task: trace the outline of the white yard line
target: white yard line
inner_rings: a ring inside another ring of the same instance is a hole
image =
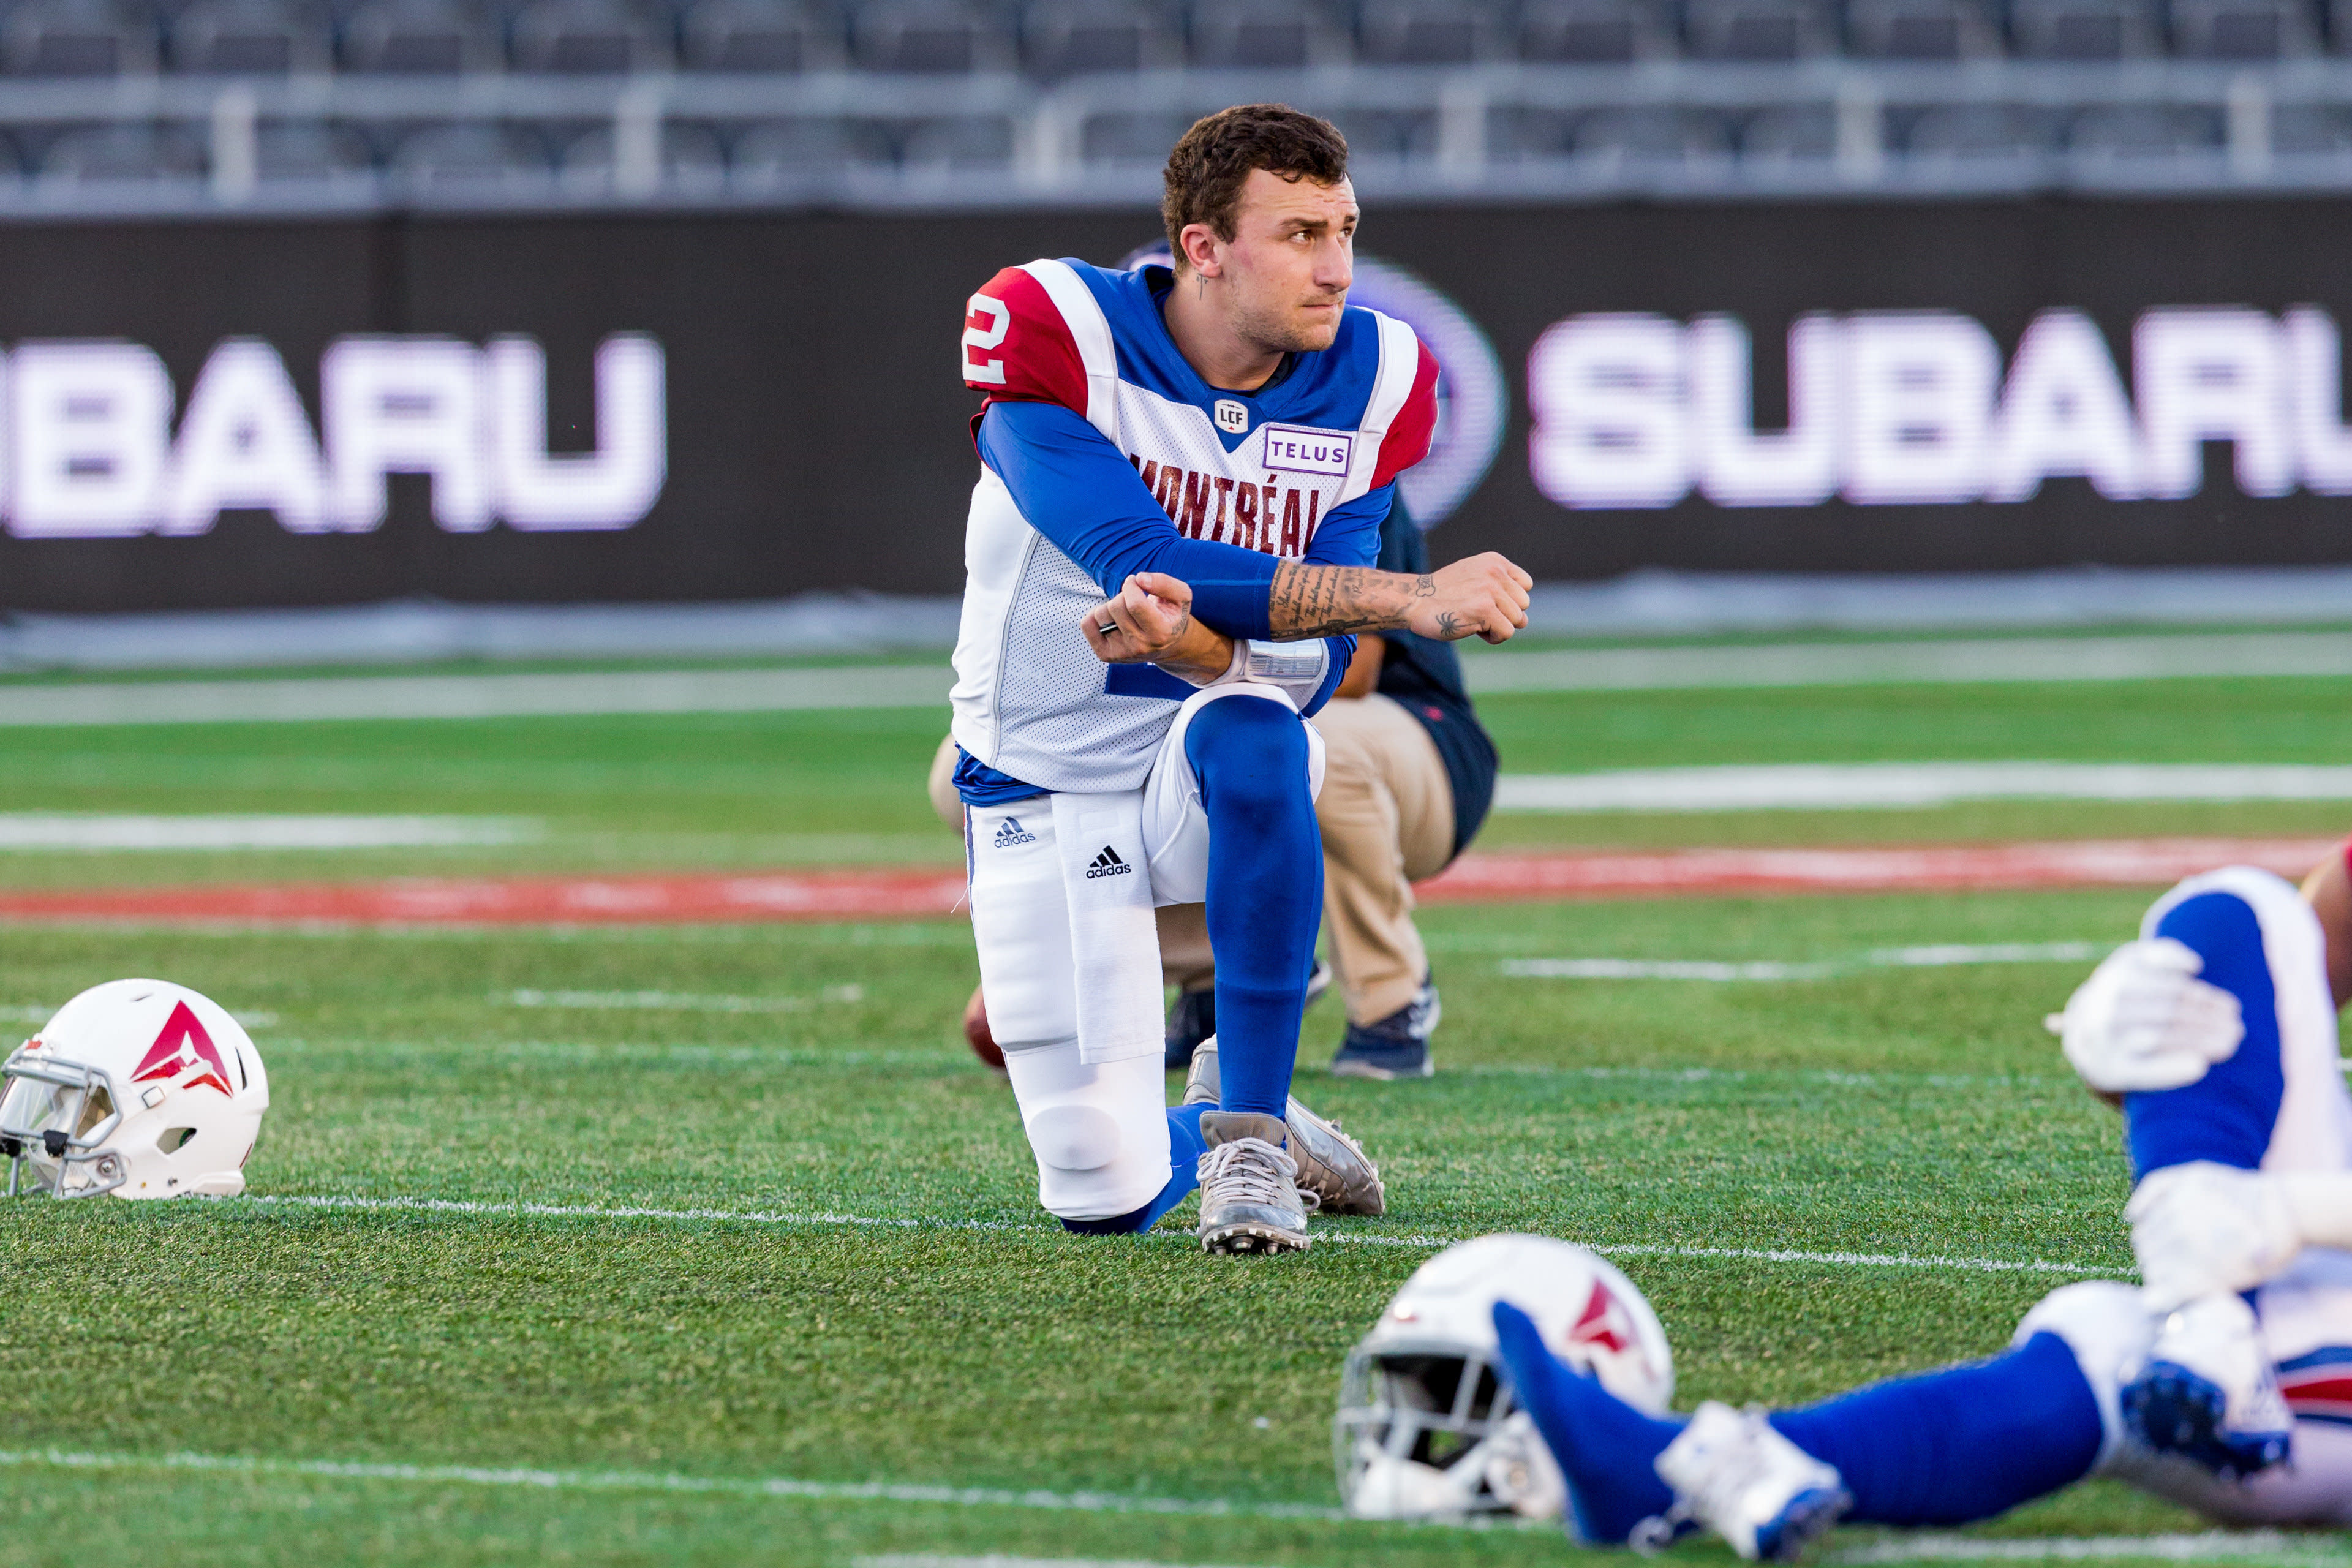
[[[1472,654],[1462,661],[1473,693],[1908,684],[2108,681],[2191,678],[2352,675],[2352,635],[2338,633],[2253,634],[1991,638],[1517,651]]]
[[[1216,1565],[1171,1563],[1156,1560],[1116,1559],[1037,1558],[991,1553],[981,1555],[895,1554],[860,1556],[851,1559],[852,1568],[1216,1568]]]
[[[831,1227],[1060,1235],[1060,1226],[1023,1222],[873,1216],[843,1214],[591,1205],[346,1194],[262,1194],[221,1202],[291,1209],[440,1214],[474,1216],[675,1223],[728,1223],[782,1227]],[[1767,1248],[1737,1248],[1634,1244],[1592,1245],[1603,1255],[1761,1261],[1972,1272],[2028,1272],[2084,1277],[2115,1272],[2103,1267],[2079,1263]],[[1373,1234],[1322,1231],[1317,1239],[1328,1243],[1435,1250],[1469,1238],[1463,1237]],[[1147,1240],[1193,1243],[1193,1237],[1181,1231],[1153,1232]]]
[[[2348,1553],[2322,1538],[2269,1531],[2214,1531],[2133,1536],[2011,1538],[1976,1538],[1942,1534],[1918,1534],[1838,1552],[1824,1558],[1825,1563],[1853,1568],[1877,1564],[1946,1562],[2152,1559],[2186,1562],[2260,1557],[2296,1562],[2343,1562]]]
[[[188,1470],[197,1472],[491,1487],[540,1490],[638,1490],[845,1502],[877,1501],[973,1508],[1007,1508],[1086,1512],[1323,1520],[1343,1518],[1337,1508],[1315,1505],[1177,1499],[1097,1492],[1066,1492],[870,1482],[824,1482],[784,1478],[700,1477],[676,1473],[608,1470],[592,1471],[261,1458],[184,1452],[157,1455],[113,1454],[53,1450],[0,1451],[0,1467],[48,1467],[77,1469]]]
[[[852,984],[825,988],[818,996],[753,996],[676,993],[650,990],[628,991],[541,990],[525,989],[491,994],[491,1002],[522,1007],[591,1010],[695,1011],[730,1013],[784,1013],[803,1011],[821,1003],[855,1003],[864,1000],[866,992],[861,984]]]
[[[1965,801],[2052,800],[2127,802],[2332,801],[2352,799],[2352,766],[2304,764],[2099,763],[2000,760],[1996,762],[1810,763],[1677,767],[1552,774],[1504,774],[1497,780],[1495,809],[1530,813],[1683,812],[1769,809],[1894,809],[1935,807]]]
[[[310,850],[505,845],[534,842],[544,836],[544,825],[534,819],[444,816],[270,815],[142,815],[0,812],[0,850]]]
[[[397,720],[460,720],[530,716],[696,713],[881,708],[938,708],[944,713],[950,674],[944,665],[890,665],[755,670],[702,670],[114,682],[0,687],[0,727]]]
[[[1768,982],[1826,978],[1874,968],[1952,967],[1990,964],[2086,963],[2097,959],[2112,947],[2111,943],[2073,942],[2049,943],[1939,944],[1874,950],[1855,959],[1818,961],[1753,961],[1643,960],[1611,958],[1529,958],[1500,961],[1497,972],[1508,977],[1554,979],[1650,979],[1714,983]]]
[[[830,709],[944,708],[950,675],[943,664],[893,664],[771,669],[611,671],[216,680],[92,681],[0,687],[0,727],[424,719],[456,720],[528,716],[780,711]],[[2189,677],[2352,675],[2352,634],[2265,633],[1610,648],[1491,653],[1465,660],[1472,690],[1483,693],[1910,683],[2121,680]]]

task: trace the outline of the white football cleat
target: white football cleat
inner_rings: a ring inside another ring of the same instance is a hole
[[[2251,1308],[2236,1294],[2216,1294],[2192,1302],[2165,1316],[2147,1361],[2120,1391],[2124,1419],[2136,1436],[2154,1451],[2180,1454],[2228,1481],[2246,1479],[2290,1458],[2294,1417],[2283,1396],[2264,1337]]]
[[[1318,1205],[1315,1194],[1298,1188],[1298,1165],[1286,1149],[1286,1131],[1281,1119],[1263,1114],[1212,1111],[1202,1116],[1201,1128],[1208,1148],[1197,1164],[1201,1198],[1198,1235],[1204,1251],[1212,1253],[1306,1251],[1310,1244],[1306,1216]]]
[[[1694,1521],[1716,1531],[1744,1560],[1791,1562],[1853,1505],[1837,1469],[1804,1452],[1769,1424],[1762,1411],[1738,1412],[1719,1402],[1703,1403],[1685,1429],[1654,1460],[1655,1471],[1675,1491],[1677,1500],[1669,1518],[1646,1521],[1633,1545],[1662,1546],[1684,1522]]]
[[[1322,1213],[1378,1216],[1385,1212],[1384,1186],[1378,1169],[1358,1141],[1342,1131],[1338,1120],[1322,1118],[1291,1094],[1286,1107],[1286,1150],[1297,1165],[1297,1180],[1300,1188],[1318,1196]],[[1222,1097],[1217,1037],[1213,1034],[1199,1043],[1191,1064],[1182,1105],[1217,1104]]]

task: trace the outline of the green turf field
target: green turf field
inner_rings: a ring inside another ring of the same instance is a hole
[[[1443,1239],[1524,1227],[1610,1247],[1657,1305],[1677,1352],[1679,1399],[1804,1400],[1867,1378],[1999,1349],[2024,1308],[2058,1283],[2128,1270],[2116,1122],[2075,1085],[2038,1022],[2080,978],[2081,963],[1867,969],[1811,980],[1722,984],[1512,978],[1507,961],[1545,956],[1850,961],[1891,945],[2120,941],[2148,895],[2132,891],[1672,900],[1433,910],[1425,921],[1448,1009],[1435,1080],[1388,1087],[1301,1077],[1306,1096],[1361,1134],[1391,1179],[1387,1217],[1325,1222],[1306,1258],[1205,1259],[1184,1231],[1190,1203],[1147,1239],[1071,1238],[1045,1223],[1008,1093],[963,1047],[954,1022],[975,970],[955,923],[582,931],[285,932],[0,928],[0,1007],[13,1020],[126,972],[180,979],[257,1019],[276,1100],[243,1201],[17,1205],[0,1226],[0,1562],[221,1563],[772,1563],[836,1564],[906,1552],[1219,1564],[1559,1563],[1573,1556],[1554,1531],[1380,1526],[1335,1521],[1328,1427],[1341,1358],[1401,1279]],[[445,811],[544,816],[544,843],[424,855],[0,855],[7,883],[953,858],[919,792],[938,719],[883,713],[13,732],[0,750],[8,809]],[[2046,757],[2081,760],[2345,762],[2352,681],[2279,680],[2127,686],[1517,697],[1488,704],[1512,768],[1533,772],[1683,762]],[[1780,842],[2181,831],[2330,832],[2342,810],[2000,806],[1937,812],[1510,819],[1496,842]],[[2200,1530],[2189,1515],[2095,1486],[2003,1520],[1986,1533],[2025,1538]],[[2253,1561],[2352,1560],[2337,1541],[2308,1537],[2254,1552]],[[1330,1002],[1310,1014],[1304,1059],[1319,1063],[1340,1027]],[[1871,1254],[1863,1263],[1735,1254]]]

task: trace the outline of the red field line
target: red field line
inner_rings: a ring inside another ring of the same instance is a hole
[[[947,915],[959,909],[965,890],[960,871],[877,868],[736,875],[389,880],[360,883],[243,884],[0,892],[0,920],[34,922],[108,921],[204,924],[678,924],[901,919]],[[1423,903],[1469,903],[1654,895],[2160,885],[2223,864],[2251,864],[2297,876],[2337,846],[2327,839],[2140,839],[1915,847],[1698,849],[1643,853],[1561,852],[1471,854],[1418,890]]]

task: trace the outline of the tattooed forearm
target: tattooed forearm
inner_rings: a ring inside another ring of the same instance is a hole
[[[1364,567],[1313,566],[1287,562],[1277,569],[1272,585],[1269,617],[1274,638],[1292,640],[1405,627],[1414,602],[1435,595],[1433,576],[1384,572]]]

